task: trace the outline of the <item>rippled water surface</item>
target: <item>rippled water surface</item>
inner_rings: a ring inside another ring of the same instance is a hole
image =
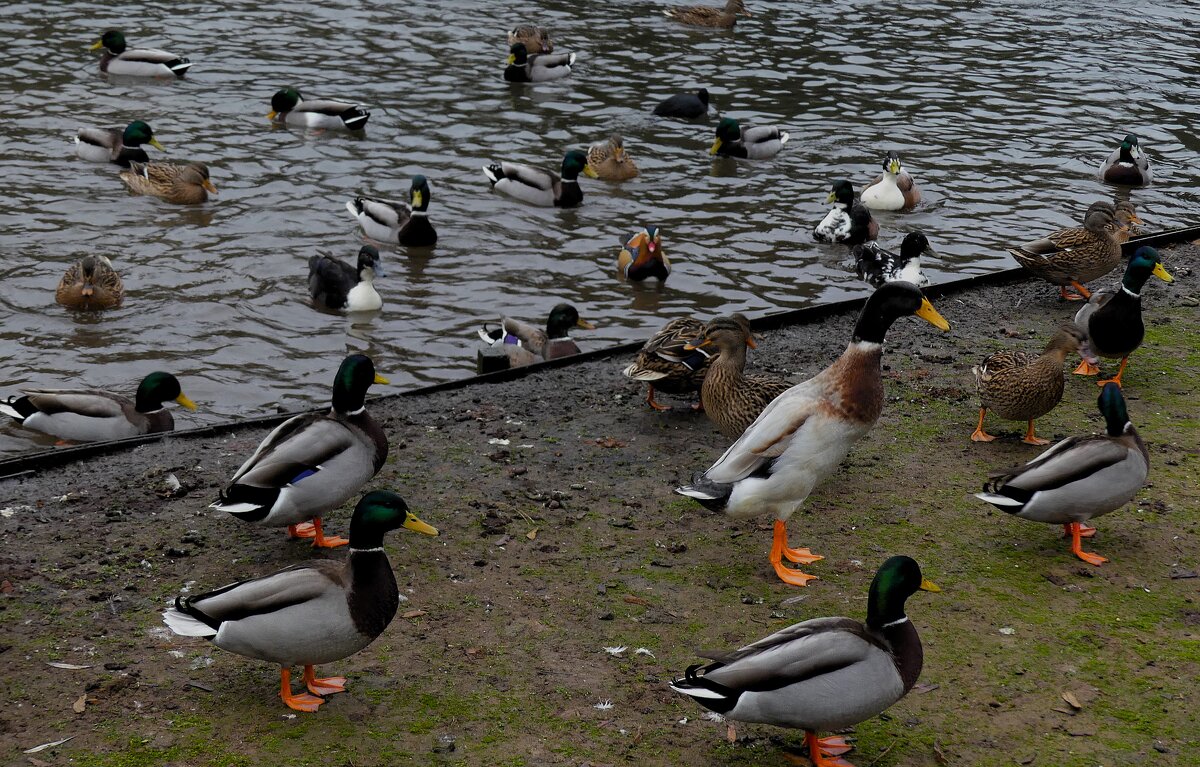
[[[0,172],[7,203],[0,212],[0,385],[86,385],[128,389],[151,369],[172,370],[201,411],[176,413],[180,427],[324,402],[339,359],[350,349],[369,352],[396,390],[473,373],[477,324],[505,313],[537,320],[559,301],[572,301],[598,330],[575,333],[584,349],[640,338],[673,316],[743,310],[755,315],[861,293],[842,248],[815,244],[810,237],[832,179],[869,180],[887,149],[898,149],[925,194],[914,213],[880,215],[882,243],[895,244],[914,227],[925,231],[940,257],[925,267],[935,281],[1012,266],[1002,246],[1071,223],[1089,202],[1116,193],[1095,180],[1096,167],[1127,131],[1137,132],[1152,161],[1156,185],[1133,196],[1152,229],[1192,223],[1195,207],[1197,36],[1200,12],[1186,4],[915,1],[886,9],[859,2],[748,2],[755,16],[728,33],[689,29],[663,18],[659,2],[357,2],[325,0],[255,3],[177,1],[169,4],[9,3],[2,21],[9,55],[0,65],[8,94]],[[316,311],[306,294],[306,260],[322,250],[352,260],[362,240],[343,203],[359,192],[405,199],[411,173],[429,176],[439,243],[431,252],[385,251],[384,309],[375,316],[348,317]],[[78,127],[124,125],[136,117],[149,121],[172,159],[205,160],[221,193],[215,201],[190,209],[127,194],[113,168],[76,160],[71,140]],[[583,179],[584,207],[566,211],[527,207],[490,191],[479,166],[503,158],[557,168],[566,149],[604,138],[621,131],[643,175],[621,185]],[[792,137],[775,160],[744,164],[707,156],[717,117],[692,124],[651,117],[659,99],[707,85],[719,110],[747,125],[777,123]],[[285,85],[365,104],[373,114],[360,136],[271,127],[265,117],[272,92]],[[579,53],[571,78],[537,86],[503,82],[504,29],[528,20],[548,25],[559,49]],[[131,45],[167,48],[196,62],[185,81],[159,83],[104,77],[87,46],[107,27],[124,29]],[[66,264],[89,252],[111,255],[128,292],[122,308],[96,315],[76,314],[54,304],[53,289]],[[660,224],[675,269],[665,288],[627,284],[614,275],[618,240],[643,222]],[[47,443],[3,425],[0,453]]]

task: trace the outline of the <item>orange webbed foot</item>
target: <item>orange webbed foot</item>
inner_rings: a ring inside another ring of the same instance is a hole
[[[293,538],[308,539],[316,537],[316,530],[315,525],[311,522],[302,523],[288,526],[287,530],[289,537]]]
[[[1076,375],[1085,375],[1089,376],[1094,375],[1098,375],[1100,370],[1098,366],[1082,359],[1077,367],[1072,373]]]
[[[309,691],[316,695],[327,695],[345,692],[346,678],[342,676],[319,678],[315,677],[315,666],[308,665],[304,667],[304,673],[303,680]]]
[[[1081,547],[1081,539],[1083,534],[1080,523],[1074,522],[1066,524],[1072,537],[1071,551],[1080,559],[1095,566],[1098,566],[1107,561],[1107,559],[1099,555],[1083,551]]]
[[[852,763],[840,758],[841,754],[847,753],[851,748],[844,738],[834,736],[819,738],[813,733],[805,730],[805,741],[809,751],[809,756],[814,767],[853,767]]]
[[[825,558],[821,555],[813,554],[809,548],[790,548],[784,547],[781,551],[782,557],[793,563],[800,564],[811,564]]]
[[[323,532],[322,523],[320,517],[314,517],[312,524],[315,532],[313,546],[321,548],[331,548],[349,544],[349,540],[338,536],[326,536]]]
[[[977,428],[971,435],[971,440],[977,442],[989,442],[994,441],[996,437],[988,434],[981,429]]]
[[[789,568],[780,561],[771,563],[778,577],[787,584],[802,587],[807,585],[808,581],[817,579],[817,576],[812,576],[795,569]]]
[[[1038,446],[1044,446],[1050,444],[1050,440],[1037,437],[1035,433],[1033,420],[1029,420],[1027,431],[1022,440],[1023,443]]]
[[[294,710],[305,712],[315,712],[324,703],[324,699],[307,693],[294,694],[291,690],[290,681],[290,668],[281,668],[281,677],[280,697],[286,705]]]
[[[1122,387],[1122,383],[1119,375],[1109,379],[1098,380],[1096,383],[1097,386],[1102,387],[1109,383],[1115,383],[1118,387]]]
[[[661,404],[656,402],[655,397],[655,391],[653,385],[648,385],[648,391],[646,401],[651,408],[659,412],[663,412],[671,410],[671,406]]]
[[[1060,296],[1063,300],[1070,301],[1080,301],[1085,300],[1089,297],[1079,293],[1069,292],[1066,287],[1062,286],[1060,289]]]

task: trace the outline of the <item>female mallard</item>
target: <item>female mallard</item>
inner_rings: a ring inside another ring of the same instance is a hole
[[[56,289],[56,302],[73,309],[94,310],[110,308],[119,305],[123,298],[123,282],[107,257],[102,255],[94,256],[89,255],[71,265],[64,274]]]
[[[871,209],[892,211],[909,210],[916,206],[920,199],[920,192],[911,175],[904,171],[898,154],[893,151],[888,151],[882,163],[883,172],[862,189],[861,203]]]
[[[1087,360],[1094,360],[1088,344],[1086,333],[1078,326],[1070,324],[1059,329],[1046,345],[1040,356],[1022,351],[999,351],[987,357],[981,365],[973,368],[980,400],[979,420],[976,430],[970,435],[973,441],[990,442],[996,438],[984,431],[983,425],[986,412],[990,409],[1005,420],[1028,421],[1027,431],[1022,441],[1034,445],[1046,445],[1050,442],[1035,435],[1034,420],[1050,412],[1061,400],[1064,389],[1063,365],[1068,356],[1078,355]]]
[[[373,491],[363,496],[355,507],[350,524],[349,555],[343,564],[322,558],[294,565],[267,576],[236,582],[203,594],[176,597],[174,606],[163,613],[164,622],[176,635],[206,638],[222,650],[281,665],[280,698],[293,710],[313,712],[325,701],[321,696],[345,691],[346,677],[316,678],[315,665],[343,659],[365,648],[388,627],[400,603],[395,578],[382,544],[385,533],[401,527],[435,537],[439,531],[418,519],[400,496],[388,491]],[[290,671],[295,665],[303,665],[303,683],[312,694],[291,692]]]
[[[372,383],[388,383],[387,379],[377,374],[370,358],[357,353],[346,358],[339,368],[333,386],[331,411],[324,413],[311,413],[295,416],[274,429],[241,466],[210,507],[230,513],[241,520],[266,526],[286,526],[291,537],[314,538],[314,547],[332,547],[347,544],[347,539],[324,535],[320,516],[350,499],[380,470],[389,452],[386,436],[364,407],[365,394]]]
[[[1084,561],[1097,566],[1107,559],[1081,550],[1081,538],[1092,530],[1082,525],[1089,520],[1120,508],[1133,499],[1148,477],[1149,457],[1145,444],[1129,419],[1120,387],[1113,381],[1103,387],[1097,404],[1106,421],[1106,434],[1070,437],[1056,444],[1025,465],[992,474],[978,497],[1003,511],[1028,520],[1063,525],[1072,539],[1072,552]]]
[[[587,153],[587,163],[596,173],[598,178],[613,181],[622,181],[636,177],[639,172],[633,159],[625,150],[622,137],[614,133],[607,141],[595,143],[590,146]]]
[[[217,194],[217,190],[209,178],[209,171],[205,163],[197,162],[182,164],[163,163],[159,162],[143,163],[133,162],[129,169],[121,172],[120,176],[132,193],[158,197],[168,202],[178,204],[198,204],[207,201],[209,193]]]
[[[1105,201],[1096,201],[1089,206],[1083,218],[1085,223],[1089,215],[1096,210],[1106,211],[1114,217],[1118,227],[1115,237],[1116,241],[1122,245],[1134,235],[1134,224],[1142,224],[1146,223],[1137,215],[1135,205],[1126,199],[1115,204]]]
[[[766,159],[778,154],[789,139],[789,134],[774,126],[761,126],[742,129],[737,121],[731,118],[722,118],[716,129],[716,137],[709,151],[710,155],[715,155],[745,159]]]
[[[1099,171],[1099,178],[1108,183],[1131,186],[1145,186],[1151,183],[1151,173],[1147,158],[1141,150],[1137,136],[1133,134],[1127,134],[1122,142],[1101,165]]]
[[[814,239],[821,242],[839,243],[852,246],[875,240],[878,236],[879,228],[869,209],[855,199],[853,186],[850,181],[843,179],[834,182],[826,201],[833,204],[831,209],[813,231]]]
[[[709,94],[706,88],[701,88],[695,93],[685,93],[673,95],[658,104],[653,111],[655,116],[672,117],[686,119],[695,119],[707,115],[709,106]]]
[[[792,549],[787,547],[786,520],[799,508],[818,483],[833,473],[852,445],[867,434],[877,421],[883,408],[882,345],[887,330],[898,317],[914,314],[944,331],[950,327],[915,285],[896,281],[882,286],[866,300],[855,327],[850,344],[838,360],[814,377],[792,387],[774,399],[759,416],[708,470],[694,474],[692,484],[677,489],[677,493],[697,499],[705,506],[740,518],[775,513],[774,536],[769,560],[781,581],[800,587],[813,577],[782,565],[781,557],[800,564],[821,559],[806,549]]]
[[[578,182],[580,172],[591,178],[597,178],[595,171],[588,165],[585,153],[580,150],[570,150],[565,155],[562,163],[561,176],[553,172],[518,163],[502,162],[483,166],[483,170],[493,188],[528,203],[540,206],[570,208],[582,204],[583,194]]]
[[[1118,237],[1119,226],[1113,214],[1103,209],[1096,209],[1088,214],[1083,228],[1066,228],[1008,251],[1016,261],[1036,276],[1060,287],[1060,296],[1066,300],[1081,300],[1091,295],[1082,283],[1102,277],[1116,267],[1121,259],[1121,247]],[[1072,285],[1079,293],[1068,293],[1066,285]]]
[[[91,46],[91,50],[105,49],[100,61],[100,70],[108,74],[141,77],[183,77],[192,65],[189,59],[165,51],[152,49],[129,49],[122,31],[110,30],[103,33],[102,37]]]
[[[663,11],[664,15],[669,18],[688,25],[719,28],[730,28],[734,26],[739,15],[749,17],[753,15],[745,8],[744,0],[728,0],[723,8],[719,8],[707,6],[697,6],[668,9]]]
[[[318,255],[310,257],[308,283],[310,295],[315,302],[331,309],[345,309],[349,311],[374,311],[382,308],[382,299],[373,285],[374,278],[381,273],[379,252],[374,246],[366,245],[359,250],[356,268],[344,261],[331,256]]]
[[[1075,322],[1086,331],[1091,347],[1097,355],[1110,358],[1121,358],[1119,369],[1114,378],[1097,381],[1102,386],[1110,382],[1121,385],[1121,377],[1126,367],[1129,356],[1140,346],[1145,332],[1141,311],[1141,291],[1151,275],[1168,282],[1173,282],[1173,278],[1161,264],[1159,253],[1153,248],[1143,245],[1135,252],[1126,269],[1120,290],[1096,292],[1076,314]],[[1074,372],[1081,375],[1097,375],[1100,369],[1091,361],[1085,358]]]
[[[321,99],[305,100],[297,89],[289,87],[276,91],[271,100],[272,111],[267,114],[269,120],[289,125],[309,128],[359,130],[363,128],[369,119],[370,112],[353,103]]]
[[[151,127],[143,121],[135,120],[123,129],[119,128],[102,129],[98,128],[84,128],[79,131],[75,139],[77,156],[82,159],[94,162],[108,162],[128,168],[131,162],[148,162],[149,158],[141,145],[149,144],[160,150],[165,150],[161,143],[154,137]]]
[[[672,680],[670,687],[731,720],[768,724],[803,730],[813,767],[851,767],[840,755],[851,749],[841,737],[818,738],[817,732],[844,729],[878,715],[902,698],[918,680],[923,666],[923,650],[918,632],[905,614],[906,600],[918,591],[941,592],[937,585],[923,577],[917,562],[906,556],[894,556],[885,561],[876,574],[869,589],[866,625],[846,617],[815,618],[793,625],[730,653],[701,653],[714,663],[690,666],[683,679]]]
[[[618,268],[622,275],[633,281],[641,281],[652,277],[664,282],[671,271],[670,262],[661,244],[661,232],[658,226],[647,226],[632,236],[624,245],[618,255]]]
[[[858,276],[873,287],[877,288],[884,283],[898,281],[910,282],[920,287],[929,286],[929,278],[921,271],[921,256],[926,254],[936,256],[925,235],[920,230],[908,233],[902,242],[898,253],[886,250],[879,246],[877,242],[866,242],[853,247],[850,254],[855,263]]]
[[[522,25],[514,28],[508,32],[507,40],[510,48],[519,43],[525,46],[528,53],[537,54],[552,53],[553,45],[547,30],[543,27],[532,25]]]
[[[763,375],[746,375],[744,371],[748,348],[757,348],[748,324],[740,314],[727,317],[718,317],[708,323],[702,335],[694,339],[685,349],[715,349],[714,357],[701,387],[701,401],[708,417],[726,437],[736,440],[774,399],[791,388],[791,384],[775,377]]]
[[[366,235],[374,240],[391,243],[396,242],[405,247],[430,247],[437,243],[437,233],[428,218],[428,207],[431,200],[431,193],[428,181],[423,175],[415,175],[412,179],[409,204],[384,199],[361,196],[346,204],[347,210],[357,219]]]
[[[502,317],[499,327],[494,328],[487,325],[477,331],[480,338],[491,347],[503,351],[508,361],[507,367],[518,367],[541,361],[579,354],[581,350],[569,335],[570,329],[577,328],[590,330],[596,327],[581,318],[576,308],[569,304],[562,303],[553,307],[547,319],[545,330],[509,317]]]
[[[530,53],[524,44],[518,42],[511,46],[504,73],[504,79],[509,82],[543,82],[560,79],[569,75],[576,58],[576,53],[548,54]]]
[[[24,389],[21,396],[11,396],[0,402],[0,413],[12,417],[22,426],[68,441],[105,441],[174,430],[172,413],[164,408],[164,402],[173,401],[190,410],[196,410],[196,405],[183,394],[178,380],[169,373],[153,372],[141,381],[133,400],[121,395],[99,390],[71,389]]]
[[[673,394],[699,392],[713,356],[709,350],[690,347],[691,342],[704,333],[706,325],[699,320],[691,318],[677,318],[668,322],[643,345],[634,362],[623,369],[623,375],[633,380],[647,382],[648,390],[646,402],[655,410],[666,411],[672,407],[656,403],[654,396],[656,389]],[[748,320],[742,314],[734,314],[735,318],[749,326]],[[701,409],[703,405],[697,405],[694,409]]]

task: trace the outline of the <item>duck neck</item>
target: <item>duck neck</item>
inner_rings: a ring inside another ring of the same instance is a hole
[[[355,531],[352,522],[351,535],[352,541],[346,566],[348,572],[349,588],[347,596],[348,607],[356,628],[361,634],[372,637],[379,636],[393,619],[399,604],[398,589],[392,569],[382,546],[382,533],[363,535],[374,531]]]
[[[908,692],[919,678],[923,665],[923,648],[917,631],[907,617],[903,616],[888,623],[876,630],[884,637],[891,647],[894,661],[901,678],[904,692]]]

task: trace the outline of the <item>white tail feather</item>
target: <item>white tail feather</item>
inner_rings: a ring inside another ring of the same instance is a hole
[[[626,377],[636,381],[652,381],[664,378],[667,374],[665,373],[642,369],[639,369],[636,362],[623,369],[623,375]]]
[[[203,622],[172,607],[163,612],[163,621],[171,631],[180,636],[207,637],[216,635],[217,631]]]
[[[1019,507],[1024,506],[1024,503],[1009,497],[992,493],[981,492],[974,495],[984,501],[999,507]]]
[[[671,689],[679,693],[684,694],[697,699],[727,699],[726,695],[701,687],[689,687],[685,688],[676,686],[673,682],[669,684]]]
[[[242,514],[261,509],[262,505],[245,502],[230,504],[226,504],[219,501],[210,504],[210,508],[227,512],[233,514]]]

